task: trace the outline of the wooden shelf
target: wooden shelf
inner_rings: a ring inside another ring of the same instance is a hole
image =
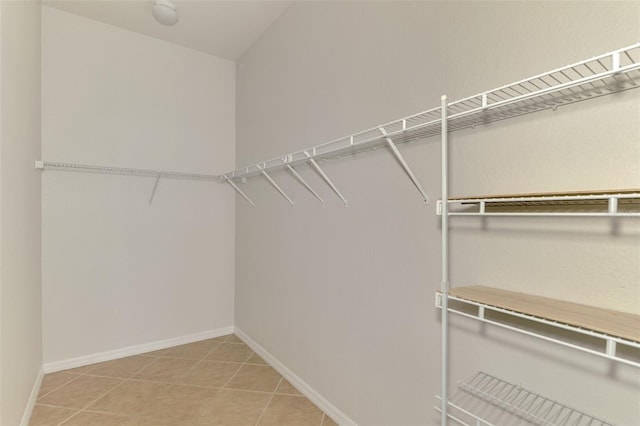
[[[528,315],[587,329],[633,341],[640,342],[640,315],[625,313],[543,297],[482,286],[454,287],[449,294],[455,297],[522,313]]]

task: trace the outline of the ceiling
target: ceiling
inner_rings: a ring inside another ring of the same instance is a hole
[[[174,26],[164,26],[155,21],[152,15],[153,0],[43,0],[43,4],[88,18],[170,42],[234,61],[238,59],[291,4],[293,0],[174,0],[179,18]]]

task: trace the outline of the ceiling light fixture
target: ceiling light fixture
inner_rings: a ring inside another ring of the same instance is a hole
[[[153,6],[153,15],[156,20],[160,23],[164,25],[174,25],[178,21],[178,17],[176,7],[172,1],[168,0],[155,0]]]

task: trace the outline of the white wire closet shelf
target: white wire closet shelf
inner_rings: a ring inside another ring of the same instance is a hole
[[[633,45],[484,92],[448,104],[448,131],[459,130],[512,117],[635,88],[640,87],[640,42]],[[441,106],[406,117],[322,144],[247,166],[225,174],[231,179],[239,181],[266,172],[307,163],[311,160],[320,161],[334,158],[344,155],[376,148],[389,146],[389,140],[396,144],[441,134]]]
[[[483,372],[478,372],[473,376],[459,383],[458,387],[448,398],[449,413],[448,418],[459,424],[469,426],[494,426],[532,425],[577,426],[613,426],[608,422],[533,392],[519,385],[513,384]],[[440,406],[434,407],[440,411]]]
[[[448,312],[521,333],[629,365],[640,367],[640,316],[636,315],[542,297],[482,286],[451,288],[448,297]],[[441,294],[436,295],[436,306],[442,309]]]
[[[468,97],[448,104],[447,131],[458,130],[597,97],[640,87],[640,42],[639,43]],[[347,200],[318,164],[322,161],[340,157],[344,155],[383,147],[388,148],[399,162],[426,203],[428,198],[420,183],[396,146],[397,144],[425,138],[442,133],[442,105],[404,118],[393,121],[322,144],[297,151],[221,174],[205,174],[139,169],[54,162],[36,161],[36,168],[40,169],[142,176],[161,178],[205,180],[228,184],[249,203],[255,205],[250,199],[236,184],[254,176],[263,176],[293,206],[293,201],[272,178],[269,173],[275,170],[286,169],[315,197],[324,202],[319,196],[293,167],[306,164],[315,169],[331,189],[347,205]]]
[[[594,217],[603,216],[622,217],[626,216],[640,217],[640,189],[628,189],[626,190],[605,190],[559,193],[518,194],[449,198],[449,216],[588,216]],[[438,201],[438,214],[441,214],[441,201]]]

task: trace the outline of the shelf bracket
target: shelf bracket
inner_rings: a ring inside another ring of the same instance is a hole
[[[260,172],[271,185],[273,185],[276,190],[277,190],[293,207],[294,203],[290,198],[272,178],[268,175],[266,171],[264,171],[264,168],[259,165],[256,165],[256,166]]]
[[[324,201],[312,188],[302,177],[290,164],[286,164],[287,169],[291,172],[298,181],[319,200],[324,205]]]
[[[336,194],[343,202],[346,207],[348,204],[347,200],[344,197],[330,179],[308,152],[303,151],[312,166],[320,175]]]
[[[397,148],[393,141],[388,137],[386,137],[387,133],[384,128],[380,127],[379,130],[383,135],[391,151],[395,157],[399,162],[407,174],[422,196],[425,203],[428,204],[429,202],[428,197],[422,187],[418,180],[406,161]]]
[[[44,161],[35,159],[37,160],[34,160],[34,168],[37,170],[44,170],[45,166],[44,165]]]
[[[160,177],[161,179],[161,174],[159,173],[156,178],[154,184],[148,204],[151,205],[155,195],[159,183]]]
[[[222,178],[236,191],[249,203],[254,207],[255,207],[255,205],[244,192],[239,189],[231,179],[229,179],[227,175],[223,175]]]

